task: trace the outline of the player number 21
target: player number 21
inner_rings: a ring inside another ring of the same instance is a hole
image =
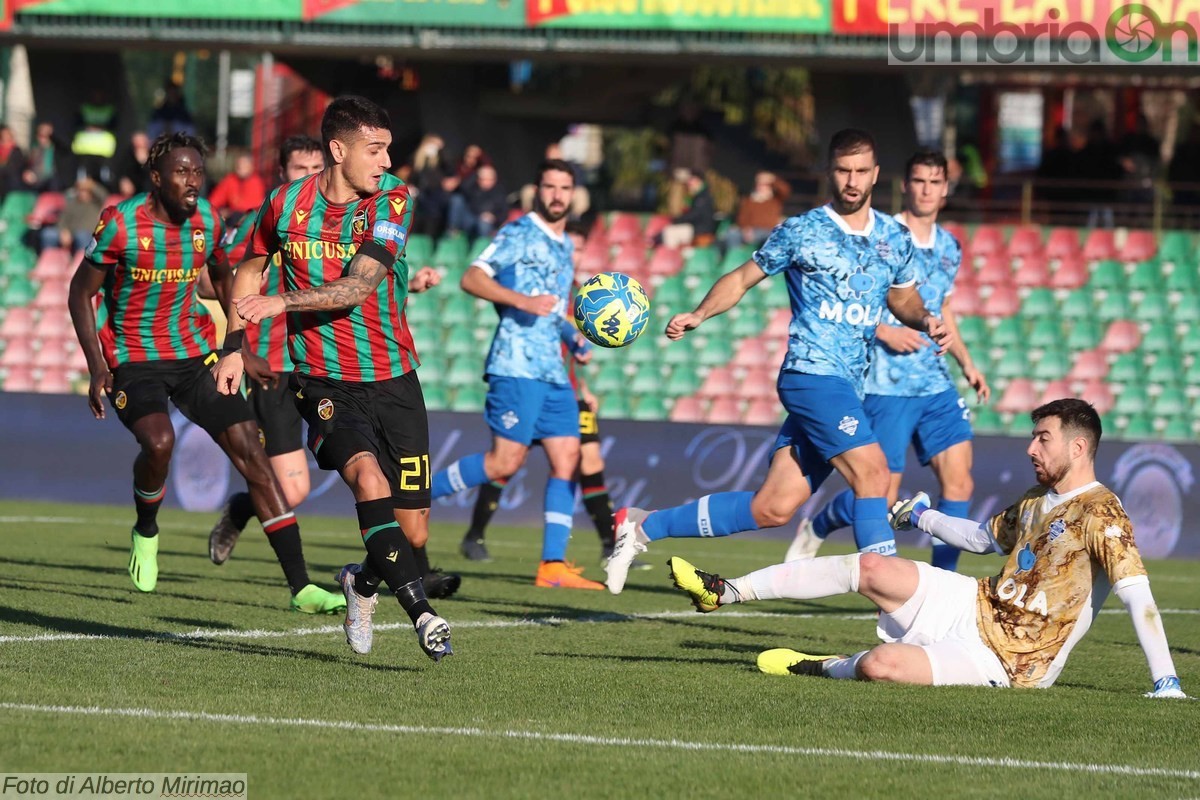
[[[417,491],[430,488],[429,457],[427,453],[420,456],[405,457],[398,460],[401,466],[400,481],[400,489],[406,491]]]

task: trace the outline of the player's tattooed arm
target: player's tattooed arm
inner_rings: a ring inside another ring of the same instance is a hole
[[[101,396],[112,390],[112,376],[104,359],[98,339],[95,314],[92,303],[93,299],[102,286],[107,269],[86,258],[80,263],[70,283],[68,297],[68,307],[76,334],[87,363],[90,375],[89,406],[95,418],[102,419],[106,416]]]
[[[350,260],[346,275],[329,283],[310,289],[287,292],[280,295],[285,311],[335,311],[353,308],[362,304],[377,288],[386,276],[389,266],[369,255],[359,252]]]

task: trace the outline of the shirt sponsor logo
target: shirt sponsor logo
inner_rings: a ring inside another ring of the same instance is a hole
[[[291,261],[295,261],[315,259],[348,259],[356,253],[358,247],[353,243],[332,242],[305,240],[289,240],[284,243],[283,251]]]
[[[845,323],[856,326],[876,327],[882,317],[883,308],[855,303],[844,303],[840,300],[832,304],[822,298],[818,313],[819,319],[832,321],[836,323]]]
[[[849,436],[854,436],[860,424],[858,419],[850,416],[844,416],[839,423],[838,430],[839,430]]]
[[[170,269],[158,269],[139,267],[132,267],[129,271],[131,279],[136,282],[157,283],[190,283],[197,279],[200,271],[199,267],[184,269],[180,268]]]
[[[403,227],[395,223],[387,221],[378,221],[374,226],[372,234],[375,239],[381,239],[395,242],[402,246],[406,240],[406,234]]]
[[[1030,543],[1028,543],[1017,553],[1017,565],[1016,574],[1030,571],[1033,567],[1036,561],[1036,554],[1034,554]]]
[[[860,298],[869,292],[874,288],[875,282],[874,278],[866,273],[861,268],[846,278],[846,285],[851,293]]]

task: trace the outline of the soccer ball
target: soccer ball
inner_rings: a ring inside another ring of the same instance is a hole
[[[629,345],[642,333],[648,323],[650,306],[647,294],[638,281],[624,274],[616,272],[608,272],[595,275],[580,287],[575,296],[573,307],[575,323],[584,336],[595,344],[605,347],[615,348]]]

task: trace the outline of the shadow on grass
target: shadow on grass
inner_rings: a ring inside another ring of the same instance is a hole
[[[118,591],[113,585],[82,584],[70,582],[26,579],[15,581],[0,580],[0,589],[5,589],[31,591],[53,591],[56,596],[66,596],[79,597],[91,601],[109,602],[127,604],[134,603],[133,599],[125,596],[113,597],[106,597],[96,594],[102,591]],[[94,591],[81,591],[89,589]]]
[[[727,658],[691,658],[675,656],[629,655],[616,654],[538,651],[536,654],[540,656],[576,659],[585,659],[589,661],[614,661],[632,663],[704,664],[746,667],[745,659],[735,657]]]

